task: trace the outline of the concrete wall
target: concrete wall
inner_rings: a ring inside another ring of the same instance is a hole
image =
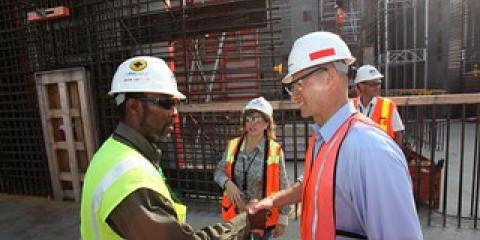
[[[429,83],[428,88],[436,88],[451,91],[459,87],[455,79],[449,79],[448,76],[449,46],[449,42],[453,41],[460,36],[451,31],[458,27],[455,25],[455,21],[450,20],[453,16],[449,15],[450,9],[450,0],[437,0],[435,1],[430,1],[429,22],[429,27],[428,31],[429,36],[428,59],[428,81]],[[456,68],[452,66],[454,72]],[[455,61],[459,61],[454,59],[453,59]]]

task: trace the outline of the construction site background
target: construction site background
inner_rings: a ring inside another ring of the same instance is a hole
[[[213,181],[212,174],[228,139],[238,134],[239,111],[248,99],[262,95],[273,102],[278,140],[282,145],[292,169],[290,179],[300,174],[312,121],[301,118],[283,90],[280,80],[285,71],[289,51],[294,40],[307,32],[322,30],[335,32],[345,40],[358,60],[358,65],[373,64],[385,74],[383,95],[393,96],[406,126],[406,138],[414,179],[414,193],[421,212],[424,226],[478,229],[480,169],[480,24],[480,0],[319,0],[315,1],[259,0],[133,0],[129,1],[117,0],[47,0],[15,1],[5,0],[0,3],[0,193],[78,202],[81,195],[82,179],[90,158],[100,143],[108,137],[118,122],[118,116],[112,99],[107,95],[114,71],[120,62],[133,55],[151,55],[165,59],[174,72],[181,90],[189,99],[179,107],[180,114],[171,141],[164,145],[163,166],[172,186],[187,200],[217,204],[221,191]]]

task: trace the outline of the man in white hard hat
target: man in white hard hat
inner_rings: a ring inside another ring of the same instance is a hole
[[[354,80],[355,87],[359,95],[353,101],[355,108],[378,124],[385,132],[401,146],[403,143],[404,128],[405,129],[395,103],[389,99],[384,97],[380,97],[381,81],[383,76],[373,65],[362,65],[357,71],[356,77]]]
[[[129,58],[119,66],[113,78],[110,94],[114,96],[120,113],[120,122],[112,135],[104,142],[91,161],[84,178],[81,205],[81,239],[162,239],[166,240],[195,239],[243,239],[250,226],[245,214],[238,216],[227,223],[206,227],[198,232],[185,222],[187,208],[174,199],[164,179],[159,163],[161,156],[160,151],[155,144],[167,137],[172,130],[172,124],[176,102],[186,97],[177,90],[176,80],[164,61],[158,58],[146,56]]]
[[[305,240],[326,239],[422,239],[422,234],[413,198],[411,182],[404,155],[396,143],[372,121],[356,111],[347,96],[348,86],[347,72],[350,64],[355,61],[345,43],[337,35],[327,32],[312,32],[296,40],[290,53],[288,75],[281,81],[285,83],[293,101],[299,105],[302,117],[307,118],[312,117],[315,122],[314,133],[310,139],[306,153],[303,177],[287,189],[261,200],[249,209],[249,213],[254,213],[260,209],[277,207],[298,202],[302,202],[301,231],[301,238]]]

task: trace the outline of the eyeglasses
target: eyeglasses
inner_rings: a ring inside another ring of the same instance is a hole
[[[293,93],[299,84],[301,84],[301,81],[307,78],[317,72],[321,70],[322,72],[328,70],[326,67],[318,67],[298,78],[294,80],[290,83],[284,86],[284,88],[287,92],[289,95],[293,95]]]
[[[166,98],[168,99],[156,97],[139,97],[141,98],[136,98],[144,102],[153,104],[161,107],[165,109],[165,110],[169,110],[176,105],[176,100],[172,98]]]
[[[258,115],[256,116],[246,116],[245,118],[245,122],[256,123],[258,123],[264,121],[266,120],[261,116],[258,116]]]
[[[381,82],[363,82],[361,83],[370,87],[376,87],[381,85]]]

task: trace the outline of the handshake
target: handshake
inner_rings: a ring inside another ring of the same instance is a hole
[[[268,217],[269,217],[271,213],[269,209],[263,208],[262,204],[261,204],[256,200],[255,200],[246,205],[246,209],[248,220],[250,224],[250,232],[251,232],[260,236],[261,238],[264,234],[264,231],[266,227],[266,221]]]

